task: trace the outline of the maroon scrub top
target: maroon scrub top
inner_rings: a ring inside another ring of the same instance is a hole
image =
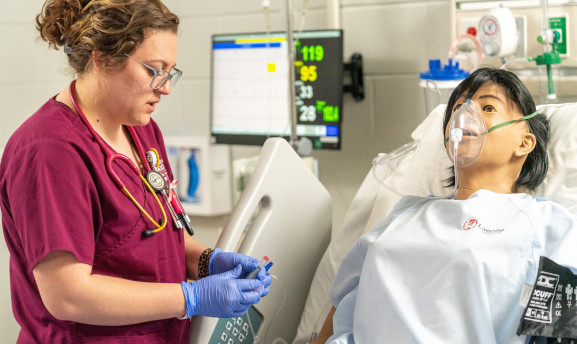
[[[46,309],[41,299],[32,271],[33,267],[53,250],[64,250],[73,253],[80,262],[91,265],[93,273],[138,281],[179,283],[186,280],[185,256],[183,231],[176,228],[162,199],[169,221],[165,229],[148,238],[141,236],[142,230],[154,228],[152,224],[116,186],[105,169],[105,155],[75,112],[65,105],[50,99],[14,133],[6,145],[0,165],[0,197],[4,235],[10,254],[10,277],[13,313],[22,328],[17,343],[187,343],[189,322],[185,320],[169,319],[128,326],[96,326],[57,320]],[[162,215],[154,198],[145,188],[139,177],[123,163],[115,163],[115,170],[131,193],[153,218],[161,219]],[[161,133],[155,122],[151,121],[148,125],[134,128],[144,150],[157,149],[172,178]]]

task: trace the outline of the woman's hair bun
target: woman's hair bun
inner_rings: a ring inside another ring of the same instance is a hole
[[[71,26],[83,15],[82,10],[89,0],[47,0],[44,4],[41,12],[36,17],[36,28],[39,32],[40,38],[47,42],[51,48],[57,49],[64,46]]]
[[[68,57],[69,64],[76,73],[81,74],[89,68],[94,52],[98,52],[98,59],[106,69],[122,64],[126,60],[126,56],[136,49],[145,39],[149,30],[166,30],[178,33],[179,18],[164,5],[161,0],[46,0],[41,11],[36,18],[36,27],[40,34],[40,38],[48,43],[50,48],[56,49],[63,48]]]

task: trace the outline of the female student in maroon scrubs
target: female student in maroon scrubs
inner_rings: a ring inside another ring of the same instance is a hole
[[[205,247],[176,226],[165,198],[149,187],[168,190],[155,182],[170,182],[172,177],[161,132],[151,116],[162,96],[170,93],[182,73],[176,66],[178,17],[167,9],[160,0],[47,0],[36,21],[40,36],[53,48],[63,48],[77,77],[70,85],[48,101],[15,132],[7,144],[0,165],[0,203],[4,236],[9,249],[13,312],[21,328],[18,343],[187,343],[190,316],[197,315],[220,317],[239,316],[268,293],[271,277],[262,271],[255,280],[239,278],[258,266],[255,258]],[[159,174],[142,179],[150,170],[158,170]],[[154,164],[147,162],[147,154],[153,154]],[[111,155],[117,159],[106,162]]]

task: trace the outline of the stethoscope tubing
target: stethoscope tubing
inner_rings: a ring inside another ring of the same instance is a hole
[[[106,157],[106,168],[108,173],[120,190],[121,189],[125,188],[125,185],[114,171],[112,164],[114,159],[118,158],[125,162],[138,176],[141,172],[136,164],[129,158],[126,155],[114,152],[95,130],[88,121],[77,102],[75,95],[75,87],[76,79],[70,83],[69,91],[71,100],[81,120],[88,129],[101,148]],[[142,147],[138,138],[133,129],[127,126],[130,133],[140,155]]]
[[[143,176],[137,165],[129,158],[123,154],[115,152],[112,149],[100,136],[90,124],[77,102],[75,95],[75,88],[76,80],[73,80],[69,87],[70,98],[77,113],[82,121],[99,145],[105,156],[105,166],[108,174],[113,181],[117,186],[136,206],[157,228],[151,231],[155,233],[163,229],[167,223],[167,217],[164,208],[155,192]],[[146,187],[153,195],[161,210],[163,218],[160,224],[156,222],[131,194],[115,172],[112,165],[114,160],[118,158],[126,163],[144,183]],[[143,149],[139,139],[132,127],[126,126],[131,136],[146,170],[150,170],[145,162],[146,158],[143,153]]]

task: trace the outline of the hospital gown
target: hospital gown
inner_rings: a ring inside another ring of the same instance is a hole
[[[516,332],[524,308],[521,301],[523,290],[535,282],[540,256],[545,256],[576,271],[577,263],[577,219],[560,205],[525,194],[499,194],[480,189],[467,200],[430,199],[415,197],[404,197],[390,215],[373,230],[361,237],[345,258],[336,276],[331,289],[331,300],[336,309],[333,320],[334,334],[327,343],[334,344],[353,343],[525,343],[527,338],[517,336]]]

